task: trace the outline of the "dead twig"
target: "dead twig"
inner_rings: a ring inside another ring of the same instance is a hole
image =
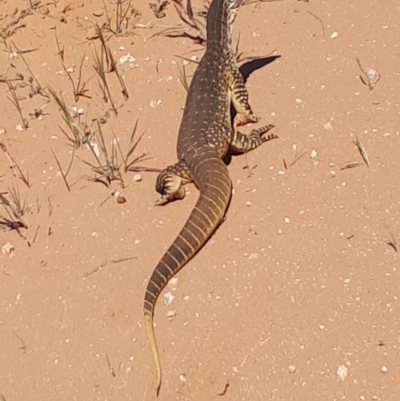
[[[353,142],[357,147],[364,161],[368,168],[370,168],[370,162],[366,151],[364,147],[356,135],[356,141],[353,141]]]
[[[395,238],[393,234],[389,231],[390,239],[390,240],[385,241],[386,243],[387,244],[393,248],[396,253],[398,253],[397,243]]]

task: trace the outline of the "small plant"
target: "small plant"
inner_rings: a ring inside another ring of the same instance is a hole
[[[7,84],[12,97],[11,100],[9,97],[8,99],[13,105],[17,110],[20,116],[22,124],[21,125],[22,129],[25,130],[29,127],[28,122],[23,116],[21,106],[19,102],[19,100],[14,88],[11,82],[7,81]]]
[[[185,67],[183,64],[182,69],[183,70],[181,70],[178,65],[179,73],[179,79],[182,85],[187,92],[189,88],[188,80],[187,82],[187,77]]]
[[[129,97],[129,95],[125,84],[122,77],[119,73],[116,63],[111,51],[110,47],[106,45],[106,42],[104,37],[102,31],[98,25],[96,25],[96,32],[101,44],[100,57],[95,49],[94,58],[95,59],[94,68],[99,76],[101,81],[100,87],[103,94],[103,98],[106,103],[110,98],[110,103],[115,114],[117,115],[117,111],[113,100],[111,94],[108,83],[106,77],[106,73],[114,72],[121,86],[123,96],[126,101]]]
[[[193,29],[196,34],[192,34],[185,31],[181,32],[171,32],[166,34],[166,36],[184,36],[188,37],[196,42],[203,45],[206,41],[206,23],[198,19],[194,14],[191,3],[191,0],[187,0],[187,4],[186,8],[182,5],[182,0],[173,0],[173,3],[178,14],[180,18],[189,28]],[[206,17],[206,13],[201,11],[200,15],[204,18]]]
[[[20,229],[24,228],[27,229],[28,227],[24,221],[23,216],[27,210],[27,206],[26,203],[21,201],[19,190],[12,186],[9,190],[9,194],[10,200],[6,198],[7,193],[0,193],[0,204],[2,204],[8,217],[0,216],[0,226],[5,230],[16,230],[20,235]]]
[[[125,156],[126,157],[122,157],[122,151],[120,147],[119,148],[121,156],[123,160],[124,172],[133,171],[138,171],[136,167],[134,167],[137,163],[142,162],[149,159],[146,152],[130,161],[131,156],[136,149],[140,141],[144,134],[145,133],[141,134],[139,138],[135,139],[137,129],[138,125],[138,120],[137,120],[134,127],[130,138],[128,150]],[[118,145],[119,147],[119,143],[117,141]]]
[[[80,125],[78,120],[77,124],[73,115],[72,115],[63,98],[62,95],[58,95],[56,91],[50,87],[48,89],[51,95],[61,109],[63,119],[69,128],[73,136],[68,135],[60,126],[60,128],[64,134],[68,139],[68,140],[72,142],[77,149],[83,144],[88,143],[88,137],[84,129]]]
[[[10,154],[7,149],[6,145],[4,143],[0,142],[0,148],[6,155],[8,159],[10,166],[14,172],[15,175],[24,182],[24,183],[28,188],[32,185],[31,184],[29,180],[29,176],[24,174],[19,166],[15,160]]]
[[[65,65],[64,60],[64,48],[61,49],[60,44],[58,40],[57,33],[55,33],[56,42],[58,50],[58,54],[61,61],[62,67],[71,83],[75,100],[77,103],[80,97],[92,98],[88,94],[87,96],[88,89],[86,89],[87,82],[83,81],[82,83],[82,71],[83,63],[85,59],[85,53],[83,56],[80,63],[77,82],[76,85],[68,69]]]
[[[157,3],[151,3],[149,4],[150,8],[153,12],[156,17],[156,18],[160,19],[165,17],[166,15],[165,11],[166,7],[169,3],[169,0],[157,0]]]
[[[110,62],[110,72],[114,71],[116,75],[121,86],[123,96],[126,101],[129,97],[129,95],[125,84],[122,77],[119,73],[117,66],[113,57],[112,54],[110,47],[107,47],[107,50],[108,58]]]
[[[103,96],[103,100],[106,102],[110,101],[112,111],[113,111],[116,116],[118,113],[110,91],[106,76],[106,72],[104,64],[104,51],[102,46],[99,55],[96,49],[94,52],[94,63],[93,67],[100,78],[100,88],[102,92]]]
[[[93,178],[93,181],[102,183],[108,187],[110,186],[112,181],[119,180],[123,183],[120,168],[121,164],[119,164],[115,141],[112,142],[111,152],[109,153],[106,146],[100,123],[97,121],[98,132],[96,136],[97,140],[97,144],[88,140],[87,144],[96,160],[97,165],[84,161],[87,165],[91,166],[92,170],[98,175]]]
[[[130,0],[125,8],[123,6],[126,1],[120,0],[116,0],[115,20],[113,24],[110,16],[104,0],[103,0],[103,4],[106,12],[107,24],[106,26],[108,31],[117,36],[125,33],[129,34],[127,31],[129,27],[129,22],[132,17],[136,19],[140,16],[140,12],[135,9],[132,5],[132,1]]]
[[[122,150],[118,140],[115,135],[112,141],[111,150],[109,151],[106,146],[100,123],[97,121],[98,132],[96,136],[97,142],[95,143],[89,141],[87,144],[91,151],[96,161],[96,165],[85,161],[83,162],[90,166],[96,175],[92,180],[103,184],[110,188],[111,183],[116,180],[121,182],[123,188],[124,186],[123,173],[145,171],[158,172],[162,170],[157,169],[137,166],[137,163],[149,160],[147,157],[148,153],[144,153],[130,160],[137,147],[143,135],[136,139],[136,133],[138,125],[138,120],[135,124],[129,142],[128,149],[125,156]]]
[[[27,69],[30,74],[30,78],[29,76],[28,81],[30,83],[31,87],[30,94],[29,92],[29,97],[33,97],[34,95],[39,94],[47,98],[49,98],[49,96],[44,88],[43,88],[38,80],[32,71],[24,56],[25,53],[29,53],[35,50],[34,49],[26,50],[24,50],[18,49],[14,42],[11,39],[11,42],[13,45],[15,49],[15,53],[19,55],[25,65]]]
[[[53,150],[51,149],[53,156],[54,157],[59,169],[60,173],[67,188],[69,192],[71,191],[70,186],[67,180],[67,176],[69,172],[72,165],[73,160],[75,155],[74,150],[73,152],[71,160],[66,172],[64,172],[58,159]]]

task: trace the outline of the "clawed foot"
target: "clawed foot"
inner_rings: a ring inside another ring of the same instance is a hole
[[[274,125],[270,124],[251,131],[249,135],[249,138],[261,139],[263,143],[269,141],[273,139],[278,139],[278,136],[274,134],[270,134],[266,136],[264,135],[268,132],[275,127]]]

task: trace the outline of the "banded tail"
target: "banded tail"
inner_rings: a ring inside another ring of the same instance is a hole
[[[154,310],[157,299],[169,280],[198,252],[211,236],[223,219],[230,200],[232,187],[227,168],[221,159],[217,158],[208,159],[206,163],[198,166],[198,170],[200,195],[187,221],[175,240],[166,252],[154,270],[147,287],[144,304],[144,319],[148,337],[155,362],[157,374],[156,391],[158,395],[161,386],[162,372],[160,359],[154,331],[153,320]]]

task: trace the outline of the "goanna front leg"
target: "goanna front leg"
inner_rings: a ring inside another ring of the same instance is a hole
[[[185,190],[183,186],[188,183],[192,181],[192,177],[189,168],[187,164],[183,159],[174,165],[168,167],[159,174],[156,181],[156,191],[161,194],[161,198],[155,202],[156,205],[163,205],[171,201],[179,199],[183,199],[185,196]]]
[[[255,123],[259,121],[259,117],[254,114],[249,103],[248,94],[244,81],[243,77],[234,61],[233,60],[229,70],[229,88],[233,105],[237,113],[237,125],[244,125],[248,123]]]
[[[258,148],[261,144],[276,138],[277,140],[278,136],[274,134],[265,135],[275,126],[270,124],[257,129],[251,131],[250,134],[246,135],[236,130],[233,130],[232,136],[230,144],[230,148],[234,151],[238,153],[245,153]]]

